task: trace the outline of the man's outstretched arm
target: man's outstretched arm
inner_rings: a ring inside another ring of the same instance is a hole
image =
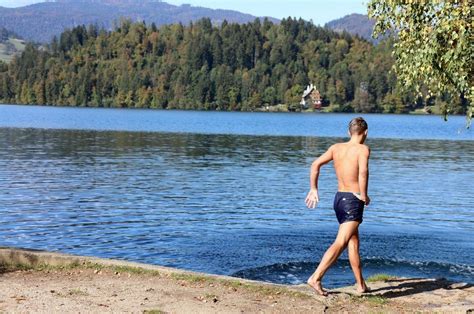
[[[358,160],[359,174],[358,178],[360,193],[360,199],[365,202],[366,205],[369,205],[370,201],[370,199],[368,196],[368,188],[369,174],[369,170],[368,166],[370,154],[370,149],[366,146],[364,146],[363,150],[359,156]]]
[[[321,166],[330,162],[333,158],[333,145],[327,151],[313,162],[311,166],[310,177],[310,190],[306,198],[305,202],[308,208],[315,208],[317,203],[319,202],[318,187],[318,182],[319,174]]]

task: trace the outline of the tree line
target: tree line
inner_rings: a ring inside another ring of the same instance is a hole
[[[23,53],[8,64],[0,63],[0,101],[6,103],[100,107],[220,110],[235,110],[250,111],[266,106],[281,104],[296,106],[306,85],[313,83],[319,90],[323,98],[323,104],[332,111],[347,112],[404,112],[426,105],[424,100],[398,88],[395,75],[390,72],[394,61],[391,55],[393,40],[388,39],[375,46],[364,39],[317,26],[301,19],[287,18],[277,25],[266,19],[244,24],[226,23],[214,26],[208,18],[188,25],[176,24],[159,27],[123,20],[111,32],[93,25],[76,27],[65,31],[45,48],[29,44]],[[460,101],[459,112],[465,110]]]
[[[8,40],[10,37],[19,38],[21,38],[13,32],[6,29],[2,27],[0,27],[0,43],[1,43]]]

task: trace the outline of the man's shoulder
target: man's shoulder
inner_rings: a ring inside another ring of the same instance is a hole
[[[351,145],[350,145],[346,142],[342,142],[340,143],[336,143],[331,146],[330,146],[329,150],[334,151],[340,149],[347,149],[347,147],[355,147]],[[357,149],[361,152],[366,152],[370,153],[370,149],[368,145],[364,144],[356,144],[356,149]]]
[[[329,150],[334,151],[338,149],[344,145],[346,143],[336,143],[332,145],[329,148]]]
[[[370,155],[370,147],[368,145],[364,144],[360,144],[360,152],[365,155]]]

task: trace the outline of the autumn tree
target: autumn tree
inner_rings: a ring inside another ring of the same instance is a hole
[[[46,48],[28,45],[22,55],[17,57],[9,64],[0,64],[0,102],[75,106],[218,110],[256,110],[269,105],[285,104],[295,111],[299,108],[302,93],[306,85],[313,83],[320,91],[326,105],[332,110],[374,112],[392,107],[378,104],[396,99],[408,106],[409,99],[400,95],[392,75],[387,72],[393,63],[390,42],[373,45],[363,39],[317,26],[301,19],[288,18],[275,25],[267,19],[245,24],[223,23],[215,26],[207,19],[184,25],[147,26],[144,22],[135,23],[123,19],[112,32],[93,26],[81,26],[65,31]],[[385,95],[395,93],[400,97],[390,98]]]
[[[441,97],[446,93],[460,98],[465,107],[470,107],[467,111],[469,122],[472,118],[474,102],[473,67],[474,50],[472,24],[472,2],[468,0],[408,0],[371,0],[368,5],[369,16],[375,19],[374,35],[378,36],[387,32],[396,32],[398,39],[394,45],[394,53],[396,58],[395,69],[399,82],[404,88],[413,90],[426,97],[436,96]],[[454,111],[455,101],[443,107],[445,116]]]

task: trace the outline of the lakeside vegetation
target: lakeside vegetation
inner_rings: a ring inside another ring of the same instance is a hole
[[[108,31],[92,26],[80,26],[64,32],[46,48],[27,45],[24,52],[8,64],[0,63],[0,101],[5,103],[102,107],[255,111],[284,103],[289,108],[297,108],[304,88],[309,83],[314,83],[321,93],[326,112],[370,112],[403,113],[433,105],[441,108],[449,103],[455,104],[453,113],[465,113],[467,104],[459,99],[451,99],[447,96],[425,100],[398,88],[395,75],[390,72],[394,62],[391,56],[393,41],[388,39],[375,46],[364,39],[316,26],[310,22],[288,18],[277,25],[267,20],[243,24],[230,24],[224,21],[220,26],[214,26],[208,18],[186,26],[177,24],[160,27],[123,20],[114,31]]]
[[[397,30],[397,40],[393,46],[393,55],[396,61],[393,68],[399,80],[399,86],[404,90],[414,91],[425,99],[440,98],[450,95],[454,99],[460,99],[461,106],[454,102],[450,102],[440,107],[446,121],[448,114],[459,113],[459,106],[466,113],[467,121],[466,128],[470,127],[474,111],[474,89],[473,72],[474,52],[472,24],[472,3],[466,0],[456,1],[438,1],[406,2],[375,0],[371,0],[368,4],[369,17],[375,20],[373,35],[379,37],[393,30]]]

